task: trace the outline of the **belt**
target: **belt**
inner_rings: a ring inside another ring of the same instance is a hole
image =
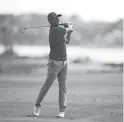
[[[66,58],[50,58],[50,59],[60,61],[64,61],[68,59]]]

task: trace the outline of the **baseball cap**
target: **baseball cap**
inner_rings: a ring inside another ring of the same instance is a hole
[[[54,12],[52,12],[48,14],[48,20],[50,21],[55,18],[58,17],[63,16],[61,14],[57,14]]]

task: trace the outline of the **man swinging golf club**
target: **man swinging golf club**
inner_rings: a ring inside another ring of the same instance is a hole
[[[45,82],[40,91],[34,107],[33,114],[33,116],[39,116],[40,114],[40,108],[42,104],[40,103],[42,102],[44,97],[53,83],[57,76],[58,80],[59,86],[59,114],[56,116],[59,118],[64,118],[65,114],[65,110],[67,105],[66,104],[66,88],[67,70],[67,59],[66,48],[66,44],[69,44],[70,40],[71,34],[73,31],[73,27],[71,24],[67,23],[63,24],[65,25],[60,25],[59,22],[59,17],[63,15],[60,14],[58,15],[54,12],[52,12],[48,14],[48,20],[50,24],[49,36],[49,40],[50,50],[48,62],[47,78],[46,78]]]

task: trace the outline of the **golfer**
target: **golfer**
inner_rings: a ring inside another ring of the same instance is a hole
[[[59,87],[59,114],[56,116],[62,118],[65,116],[65,110],[67,105],[66,100],[66,89],[67,71],[67,57],[66,48],[66,44],[69,44],[71,35],[72,31],[73,33],[73,28],[71,24],[67,23],[65,23],[65,26],[59,24],[59,17],[63,15],[59,14],[58,16],[55,12],[52,12],[48,14],[48,22],[49,22],[51,26],[50,25],[49,36],[49,40],[50,50],[48,62],[47,67],[48,65],[47,77],[44,84],[41,89],[40,91],[34,107],[33,114],[33,116],[39,116],[40,114],[40,108],[42,104],[41,104],[43,100],[44,97],[53,83],[57,76],[58,79]]]

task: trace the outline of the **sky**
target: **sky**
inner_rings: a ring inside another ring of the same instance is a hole
[[[10,13],[15,14],[29,13],[33,12],[43,14],[41,13],[47,14],[50,12],[55,12],[63,14],[68,16],[69,15],[76,14],[80,16],[83,19],[87,21],[96,21],[100,20],[105,21],[114,21],[119,19],[123,17],[124,16],[123,11],[124,13],[123,0],[0,0],[0,13],[4,13],[6,14]]]

